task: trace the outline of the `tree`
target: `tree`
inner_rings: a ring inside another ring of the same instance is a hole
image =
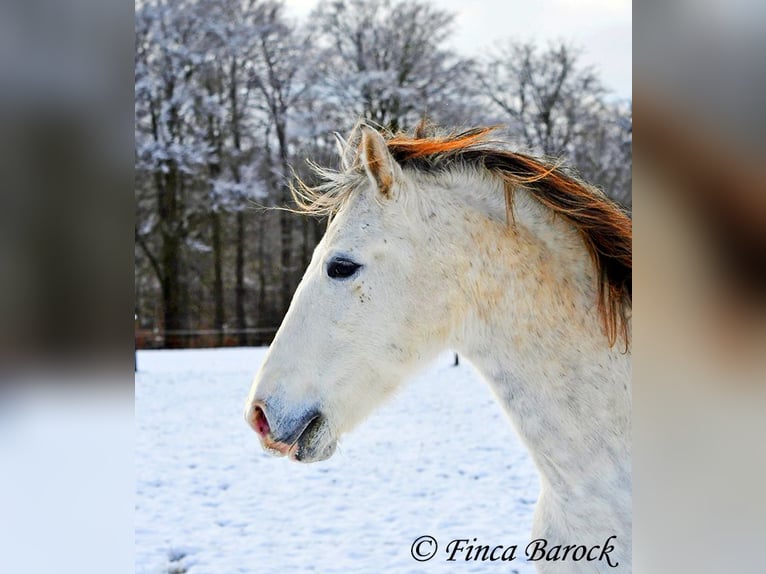
[[[209,105],[199,111],[208,118],[209,143],[216,152],[216,159],[211,163],[212,205],[211,217],[213,232],[212,239],[215,264],[214,296],[216,303],[214,327],[222,331],[224,324],[221,230],[221,213],[235,213],[235,321],[239,344],[247,344],[245,331],[248,327],[245,308],[245,241],[246,233],[245,212],[251,199],[266,200],[269,193],[254,193],[254,183],[259,183],[252,167],[253,162],[264,160],[255,153],[257,134],[271,116],[259,118],[248,112],[251,107],[266,107],[262,100],[257,100],[252,79],[258,68],[264,36],[271,34],[279,6],[273,2],[243,2],[239,0],[200,0],[197,4],[202,36],[201,52],[206,56],[205,84]],[[259,308],[258,317],[264,311]]]
[[[426,114],[438,121],[444,121],[453,109],[461,108],[466,101],[468,81],[473,64],[447,49],[444,45],[451,32],[454,15],[439,9],[427,2],[399,0],[339,0],[331,3],[320,3],[312,17],[318,44],[322,50],[321,65],[318,69],[323,81],[319,83],[320,96],[334,108],[339,120],[338,125],[349,127],[349,122],[361,117],[393,131],[404,130],[414,125]]]
[[[628,210],[632,208],[632,106],[628,103],[615,103],[604,105],[598,114],[587,119],[583,129],[584,136],[578,139],[578,144],[573,147],[571,154],[572,161],[585,181],[595,184],[602,189],[613,199]]]
[[[588,182],[598,186],[625,205],[630,183],[631,118],[621,105],[607,102],[607,92],[595,72],[579,63],[580,52],[564,43],[553,44],[542,50],[533,43],[511,41],[494,56],[487,59],[477,75],[491,108],[500,114],[500,119],[509,122],[509,130],[530,152],[554,159],[562,158],[568,160]]]
[[[245,210],[262,186],[252,166],[263,160],[256,132],[267,123],[267,116],[258,117],[250,76],[257,67],[257,51],[253,48],[270,23],[272,2],[244,2],[237,0],[172,0],[139,3],[136,13],[136,149],[138,222],[135,239],[142,256],[149,260],[161,286],[165,331],[185,330],[190,313],[188,291],[205,291],[208,282],[196,273],[188,273],[184,267],[187,260],[199,268],[200,255],[211,253],[213,262],[212,298],[214,303],[213,326],[220,331],[226,322],[223,233],[228,216],[236,214],[236,272],[235,307],[236,323],[242,337],[245,327]],[[171,334],[166,342],[170,346],[182,343]]]
[[[299,32],[284,17],[282,4],[275,2],[266,2],[259,5],[255,13],[259,23],[259,34],[256,42],[252,68],[248,72],[248,82],[261,94],[260,105],[270,124],[266,134],[268,171],[272,189],[278,190],[276,200],[279,205],[286,206],[292,200],[288,185],[291,177],[288,124],[290,116],[310,85],[306,71],[310,60],[306,58],[309,47],[309,37]],[[283,314],[287,310],[295,283],[292,263],[294,215],[283,210],[280,214],[281,304]],[[276,140],[276,159],[272,154],[268,141],[272,132]]]
[[[152,217],[137,218],[136,242],[150,262],[160,284],[162,293],[164,326],[167,331],[178,331],[187,328],[186,291],[183,282],[183,244],[189,237],[190,206],[194,202],[190,196],[195,192],[193,183],[198,174],[207,168],[209,151],[203,135],[194,119],[194,102],[202,95],[191,81],[197,69],[198,60],[189,48],[195,29],[195,21],[186,2],[180,1],[173,4],[143,4],[136,14],[136,150],[138,175],[151,179],[150,197],[139,197],[139,210],[142,206],[141,199],[153,201]],[[167,342],[168,346],[180,346],[183,342],[173,335]],[[152,248],[150,235],[155,236],[156,247]]]

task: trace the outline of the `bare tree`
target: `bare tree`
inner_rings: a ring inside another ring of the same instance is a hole
[[[186,10],[187,4],[180,1],[173,4],[144,4],[136,15],[136,152],[139,175],[146,174],[153,184],[152,197],[154,204],[153,217],[145,219],[142,225],[136,227],[136,242],[150,262],[161,286],[165,330],[176,331],[186,328],[186,290],[183,281],[183,246],[189,236],[190,194],[194,193],[193,181],[196,174],[207,167],[207,150],[203,135],[194,119],[193,101],[200,95],[191,81],[197,70],[197,63],[188,47],[195,30],[195,20]],[[170,346],[180,346],[183,342],[172,336],[166,343]],[[156,236],[155,247],[151,245],[150,235]]]
[[[629,102],[605,104],[598,114],[587,118],[584,124],[583,135],[577,139],[577,144],[572,148],[571,159],[583,179],[599,187],[629,212],[632,207],[632,108]]]
[[[261,145],[255,144],[257,130],[268,124],[269,115],[258,115],[254,96],[261,96],[249,79],[258,64],[259,52],[254,48],[273,23],[273,2],[243,2],[239,0],[171,0],[140,3],[136,12],[136,134],[138,222],[135,239],[141,255],[149,260],[161,286],[165,330],[183,330],[192,311],[186,293],[191,289],[206,291],[207,281],[197,273],[188,273],[184,267],[186,260],[199,269],[200,255],[212,254],[213,327],[222,332],[226,318],[225,291],[226,248],[223,237],[229,215],[235,214],[235,264],[236,286],[234,295],[236,323],[244,343],[243,330],[247,327],[245,305],[245,211],[256,190],[264,188],[254,176],[253,164],[262,161]],[[194,298],[195,306],[204,314],[204,303]],[[185,251],[194,252],[194,257],[185,258]],[[152,207],[150,197],[156,198]]]
[[[630,114],[626,114],[623,106],[608,101],[607,92],[595,71],[581,65],[579,51],[565,43],[553,44],[542,50],[535,43],[511,41],[494,56],[485,61],[478,77],[490,106],[509,127],[510,131],[529,151],[555,159],[564,158],[588,181],[603,188],[605,192],[626,204],[626,194],[630,184]]]
[[[451,32],[455,16],[427,2],[399,0],[339,0],[331,3],[320,3],[312,17],[315,23],[317,39],[323,50],[320,69],[324,96],[340,113],[346,125],[349,118],[362,117],[394,131],[411,127],[426,114],[440,121],[454,108],[461,108],[460,102],[466,102],[466,86],[471,70],[472,63],[447,49],[444,44]]]
[[[310,85],[305,71],[309,62],[306,55],[309,50],[309,38],[287,20],[281,3],[265,2],[258,6],[256,12],[260,25],[252,67],[248,71],[248,83],[260,92],[261,108],[270,121],[267,134],[273,133],[276,140],[276,159],[268,153],[267,159],[272,188],[278,191],[276,200],[279,205],[286,206],[291,200],[289,182],[291,177],[288,124],[290,116]],[[287,310],[296,279],[292,263],[294,215],[283,210],[280,214],[281,292],[283,313]]]
[[[578,66],[578,52],[565,44],[553,45],[541,52],[535,44],[511,42],[503,48],[497,56],[489,60],[479,77],[488,98],[510,121],[511,131],[523,137],[523,143],[531,150],[552,157],[566,155],[582,127],[582,120],[592,114],[600,105],[604,90],[594,72]]]
[[[244,173],[256,157],[255,133],[268,121],[268,116],[259,118],[247,113],[250,106],[265,107],[268,102],[258,99],[250,78],[260,58],[259,45],[272,26],[274,3],[233,0],[198,0],[197,7],[203,32],[201,53],[206,65],[205,83],[209,104],[204,111],[209,119],[209,141],[217,156],[212,165],[211,173],[213,193],[212,238],[215,266],[214,296],[216,303],[214,327],[221,330],[224,324],[223,285],[221,265],[223,254],[221,243],[221,218],[218,212],[235,212],[235,272],[234,309],[237,338],[240,344],[246,344],[247,321],[245,307],[245,244],[246,230],[245,213],[249,200],[257,195],[253,191],[252,171],[246,182]]]

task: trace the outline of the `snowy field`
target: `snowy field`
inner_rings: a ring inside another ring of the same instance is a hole
[[[265,349],[225,349],[139,352],[135,394],[136,440],[136,499],[135,532],[137,574],[329,573],[492,572],[531,574],[534,566],[524,561],[523,548],[530,540],[532,514],[539,491],[538,479],[530,458],[488,388],[469,365],[451,367],[452,355],[446,354],[343,440],[334,456],[326,462],[304,465],[266,455],[242,417],[244,402],[253,377],[264,356]],[[477,539],[477,544],[520,546],[514,562],[468,562],[458,553],[456,562],[447,562],[446,543],[457,538]],[[430,534],[440,543],[437,555],[428,562],[416,562],[409,553],[414,539]]]

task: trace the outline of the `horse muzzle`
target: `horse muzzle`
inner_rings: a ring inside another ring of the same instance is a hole
[[[269,405],[266,401],[256,400],[246,407],[245,418],[258,435],[264,450],[278,456],[286,456],[292,460],[303,462],[315,462],[327,459],[334,453],[337,443],[332,437],[327,420],[321,412],[315,408],[302,410],[296,413],[288,413],[274,405]]]

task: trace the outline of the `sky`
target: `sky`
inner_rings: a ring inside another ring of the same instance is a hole
[[[592,65],[600,74],[603,83],[619,99],[632,97],[632,0],[430,0],[436,5],[457,15],[452,47],[469,56],[477,56],[488,52],[508,38],[523,40],[534,39],[544,45],[550,41],[564,40],[582,48],[581,64]],[[316,4],[316,0],[286,0],[287,7],[296,16],[306,16]]]

